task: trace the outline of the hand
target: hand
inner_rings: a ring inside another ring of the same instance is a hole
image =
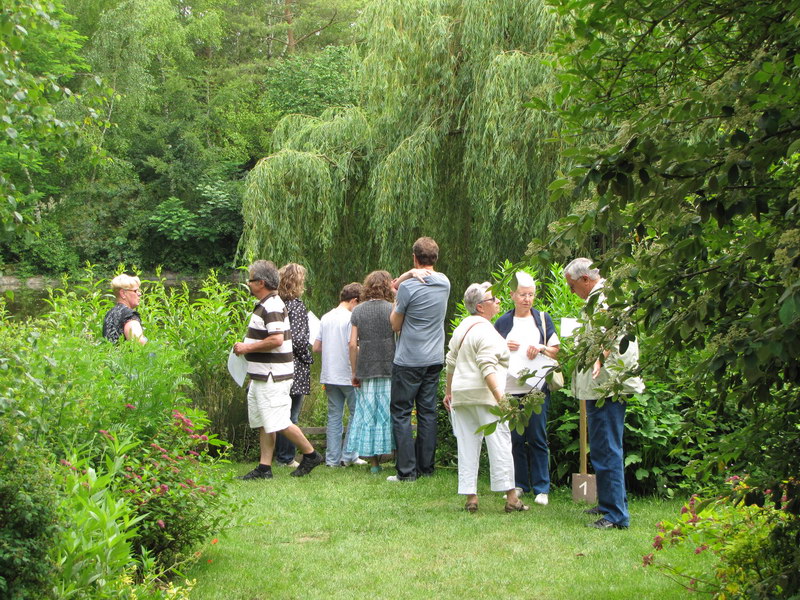
[[[238,342],[234,344],[233,349],[234,354],[238,356],[242,355],[242,354],[246,353],[246,344],[242,342]]]
[[[601,370],[602,365],[600,360],[598,359],[594,364],[592,372],[592,379],[596,379],[599,375]]]
[[[353,387],[360,387],[361,384],[360,379],[355,376],[352,376],[351,381]]]
[[[519,342],[511,340],[507,340],[507,344],[510,351],[517,351],[520,347],[520,346]]]
[[[532,360],[533,359],[538,355],[540,351],[538,347],[532,345],[527,348],[527,358]]]
[[[443,403],[446,409],[446,410],[451,411],[452,394],[448,393],[446,393],[443,399]]]
[[[432,271],[428,269],[419,269],[415,268],[408,271],[408,274],[412,277],[417,279],[421,282],[425,283],[424,278],[432,274]]]

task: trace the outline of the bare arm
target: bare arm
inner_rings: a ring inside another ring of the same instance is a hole
[[[321,353],[322,349],[322,341],[320,340],[315,340],[312,347],[312,351],[316,353]]]
[[[238,342],[234,344],[233,351],[236,355],[257,352],[266,352],[280,347],[284,340],[284,332],[280,332],[268,336],[265,339],[252,342]]]
[[[356,376],[356,368],[359,350],[358,343],[358,326],[352,325],[350,337],[348,345],[350,362],[352,375],[352,384],[356,387],[360,386],[360,381]]]
[[[423,268],[413,268],[392,280],[392,286],[396,292],[402,282],[413,277],[417,279],[421,282],[425,283],[424,278],[433,273],[433,269]]]
[[[500,391],[498,387],[496,374],[492,372],[485,375],[484,379],[488,387],[498,404],[502,401],[503,395]]]
[[[135,319],[131,319],[124,324],[123,328],[123,332],[126,340],[135,340],[143,345],[147,343],[147,339],[143,333],[143,329],[140,322]]]
[[[399,333],[401,331],[404,320],[404,313],[399,313],[393,308],[389,318],[392,329],[395,333]]]
[[[452,388],[453,372],[448,372],[446,378],[446,384],[445,395],[443,401],[444,406],[448,411],[451,410],[452,392]]]

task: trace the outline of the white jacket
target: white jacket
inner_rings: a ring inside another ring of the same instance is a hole
[[[496,405],[495,399],[484,379],[489,373],[495,373],[499,392],[504,390],[506,379],[506,372],[510,356],[506,340],[496,331],[491,322],[480,316],[470,316],[463,320],[455,330],[451,338],[446,359],[447,374],[453,374],[451,390],[452,394],[452,406],[465,405]]]

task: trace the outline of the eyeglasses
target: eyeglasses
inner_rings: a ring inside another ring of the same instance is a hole
[[[492,297],[481,300],[478,304],[486,302],[498,302],[499,300],[497,297],[493,296]]]
[[[123,291],[132,292],[133,292],[138,295],[142,295],[142,293],[141,289],[137,288],[135,289],[126,289]]]
[[[535,294],[533,293],[525,293],[523,294],[515,292],[515,294],[518,298],[525,299],[530,299],[534,298]]]

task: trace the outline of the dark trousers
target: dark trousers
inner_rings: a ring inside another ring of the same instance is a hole
[[[391,387],[391,396],[390,409],[392,425],[397,451],[396,469],[398,478],[412,480],[421,475],[431,475],[434,469],[437,427],[437,395],[439,375],[443,365],[439,364],[423,367],[408,367],[393,365]],[[411,414],[416,405],[417,435],[415,443],[412,436]]]
[[[275,461],[286,464],[290,463],[295,460],[296,452],[296,446],[283,435],[279,432],[276,436],[274,458]],[[297,424],[303,403],[304,398],[304,394],[291,394],[290,396],[292,401],[290,417],[292,423]]]
[[[548,390],[545,394],[545,400],[539,415],[532,411],[530,419],[522,434],[517,433],[516,429],[511,429],[512,451],[514,465],[516,486],[522,489],[524,493],[548,494],[550,488],[549,465],[549,452],[547,436],[547,417],[550,401],[550,394]]]

